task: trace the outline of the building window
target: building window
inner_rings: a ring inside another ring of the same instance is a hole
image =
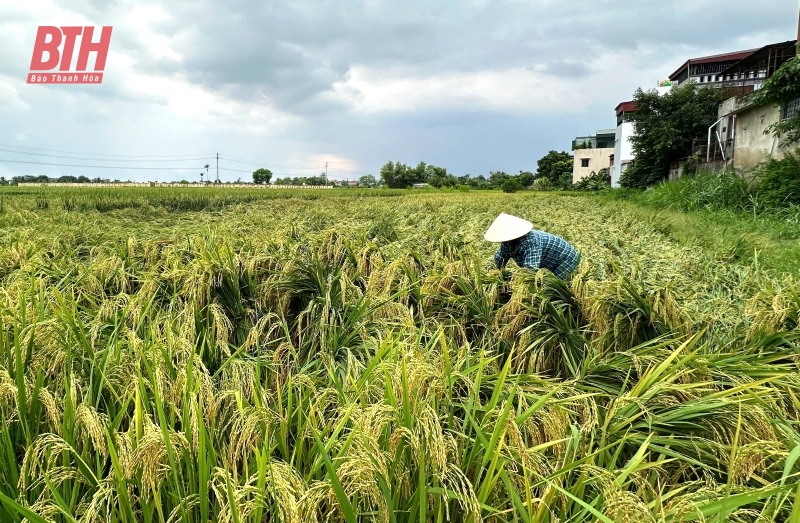
[[[584,158],[582,159],[581,160],[581,167],[589,167],[589,158]]]
[[[597,143],[597,148],[606,148],[607,146],[607,142],[601,141]]]
[[[800,116],[800,96],[794,100],[787,103],[784,110],[784,119],[789,119],[794,118]]]

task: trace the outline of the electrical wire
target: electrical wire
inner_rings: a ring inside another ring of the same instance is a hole
[[[26,147],[0,143],[0,146],[21,149],[39,151],[53,152],[78,155],[93,156],[118,157],[119,158],[180,158],[201,156],[206,157],[206,153],[202,153],[191,155],[165,155],[161,156],[155,155],[119,155],[109,154],[87,153],[46,149]]]
[[[215,157],[194,157],[183,159],[159,159],[149,160],[133,159],[111,158],[107,159],[99,158],[84,158],[73,156],[66,156],[31,152],[7,150],[1,147],[0,148],[0,152],[12,154],[30,155],[37,156],[57,158],[85,161],[116,162],[148,163],[159,162],[177,162],[190,161],[211,160]]]
[[[11,160],[0,158],[0,163],[9,163],[24,164],[37,165],[58,166],[69,167],[88,168],[103,169],[154,170],[202,170],[206,167],[149,167],[115,166],[102,166],[88,165],[70,164],[52,163]]]

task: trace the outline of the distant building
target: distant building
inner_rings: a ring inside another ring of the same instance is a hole
[[[634,126],[632,122],[626,120],[626,115],[637,111],[636,102],[630,101],[620,103],[615,109],[616,121],[617,126],[615,132],[614,160],[610,168],[611,187],[619,187],[619,181],[622,174],[634,160],[635,156],[630,139],[634,133]],[[670,91],[676,84],[670,81],[664,81],[654,88],[659,95],[662,96]]]
[[[620,103],[615,109],[617,126],[615,134],[615,144],[613,164],[610,169],[611,183],[612,187],[619,187],[619,180],[621,175],[627,168],[633,160],[634,154],[630,139],[633,134],[633,123],[625,121],[625,115],[636,111],[636,104],[632,101]]]
[[[747,93],[758,88],[786,62],[797,54],[797,40],[764,46],[720,74],[731,79],[731,86],[739,88],[739,93],[720,104],[718,111],[719,119],[709,131],[709,138],[704,147],[698,149],[701,161],[716,162],[723,162],[742,172],[749,171],[770,157],[781,158],[784,153],[778,137],[763,132],[770,126],[784,119],[793,118],[800,113],[800,98],[782,106],[773,104],[755,105]]]
[[[611,158],[614,153],[616,134],[615,129],[608,129],[604,130],[598,130],[595,135],[589,136],[577,137],[572,141],[573,155],[573,175],[572,179],[573,183],[577,182],[593,173],[597,173],[602,169],[608,169],[611,165]]]
[[[428,187],[428,184],[426,183],[416,183],[411,186],[415,189],[422,189]]]
[[[753,87],[749,90],[758,90],[767,79],[771,77],[783,64],[795,56],[797,40],[789,41],[767,45],[754,51],[749,55],[717,74],[717,81],[731,87]]]
[[[613,148],[615,140],[615,129],[607,129],[605,130],[598,130],[595,135],[576,137],[572,142],[572,150],[587,148]]]
[[[707,84],[718,84],[723,82],[726,76],[722,73],[735,64],[753,54],[757,49],[741,51],[689,59],[668,77],[675,87],[688,83]]]

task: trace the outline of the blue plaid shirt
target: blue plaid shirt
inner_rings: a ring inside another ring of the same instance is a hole
[[[563,239],[555,235],[539,230],[533,230],[526,235],[517,240],[510,242],[502,242],[494,257],[494,263],[498,269],[502,269],[509,259],[514,259],[518,266],[535,270],[541,268],[548,269],[561,279],[565,279],[578,267],[579,255],[575,248]]]

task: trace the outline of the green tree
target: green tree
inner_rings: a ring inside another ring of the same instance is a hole
[[[407,175],[408,167],[400,162],[395,163],[390,161],[381,167],[380,176],[382,183],[389,188],[404,188],[410,186],[410,183],[407,184]]]
[[[517,177],[521,186],[525,188],[530,187],[533,183],[535,179],[535,174],[527,171],[521,171]]]
[[[562,181],[565,173],[569,172],[571,177],[573,166],[573,156],[567,152],[559,152],[551,150],[537,162],[537,172],[534,178],[545,178],[554,186],[561,186]]]
[[[265,168],[259,168],[258,170],[254,171],[252,175],[254,183],[259,185],[266,184],[270,182],[272,176],[272,172]]]
[[[501,188],[503,192],[508,193],[514,193],[522,189],[522,187],[519,181],[518,177],[509,177],[502,183]]]
[[[636,112],[626,114],[626,119],[634,123],[634,132],[631,138],[632,147],[635,154],[635,161],[623,174],[620,179],[620,186],[631,188],[647,188],[667,178],[671,163],[688,157],[691,153],[693,140],[707,136],[708,129],[717,119],[718,105],[727,95],[731,94],[730,90],[710,87],[700,87],[688,83],[661,96],[654,90],[645,91],[638,89],[633,96],[638,108]]]
[[[360,177],[358,181],[359,185],[367,187],[374,187],[376,184],[376,180],[374,176],[372,175],[365,175]]]
[[[487,186],[492,189],[502,188],[502,186],[510,177],[507,173],[500,171],[491,171],[489,177],[487,181]]]
[[[380,174],[383,184],[390,188],[408,188],[417,183],[423,183],[427,182],[428,170],[425,162],[420,162],[417,167],[411,168],[406,165],[399,162],[395,163],[390,161],[385,164],[381,169]]]
[[[796,56],[785,63],[766,81],[762,87],[752,95],[752,101],[760,105],[774,103],[779,104],[784,108],[790,103],[800,101],[800,56]],[[782,137],[782,146],[787,147],[800,142],[800,110],[793,117],[784,119],[770,126],[765,130],[765,134],[771,134]]]
[[[445,168],[438,167],[431,165],[427,165],[425,169],[425,179],[431,186],[439,188],[444,187],[454,187],[458,184],[458,180],[453,176],[448,174]]]

